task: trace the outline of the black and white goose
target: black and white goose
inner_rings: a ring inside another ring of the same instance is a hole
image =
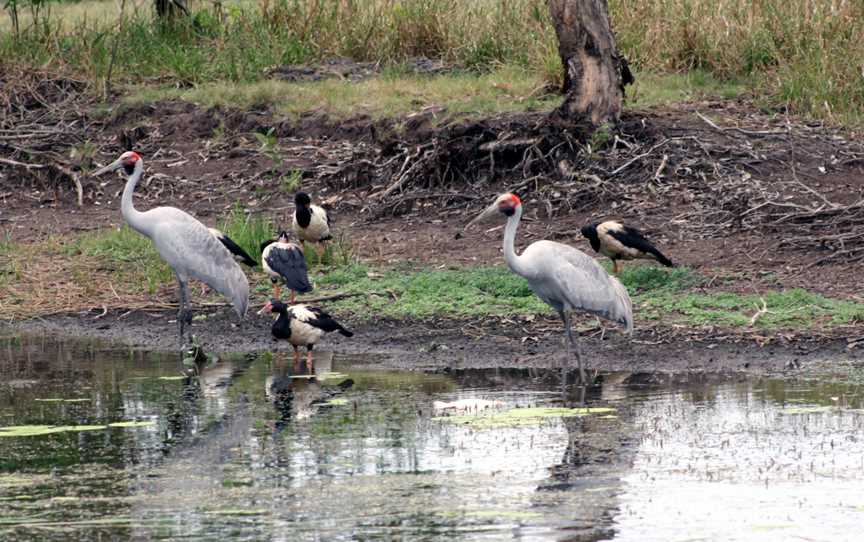
[[[674,267],[673,262],[660,252],[652,243],[647,240],[640,230],[615,221],[606,221],[581,227],[581,232],[589,241],[594,251],[609,257],[613,262],[613,273],[619,273],[619,260],[648,259],[654,260],[668,267]]]
[[[235,260],[246,265],[251,268],[257,267],[258,263],[241,247],[229,237],[219,230],[215,228],[208,228],[211,234],[223,244],[229,251],[233,255]]]
[[[279,315],[271,328],[272,335],[278,340],[286,340],[294,347],[294,363],[299,362],[299,347],[304,345],[307,349],[307,365],[312,366],[312,351],[314,346],[322,337],[326,333],[335,331],[346,337],[352,337],[353,333],[345,328],[320,308],[303,304],[288,306],[277,299],[271,299],[259,312],[259,314],[269,311]]]
[[[322,207],[311,204],[311,199],[309,195],[303,192],[298,192],[295,196],[295,211],[293,221],[293,229],[299,239],[303,241],[316,243],[333,239],[330,231],[331,221],[327,213]]]
[[[261,243],[262,255],[262,267],[269,276],[273,287],[273,294],[276,299],[281,299],[281,287],[280,282],[285,284],[291,290],[290,303],[295,303],[295,293],[306,293],[312,290],[308,275],[308,271],[302,248],[296,244],[290,242],[286,232],[282,230],[277,240],[269,240]]]

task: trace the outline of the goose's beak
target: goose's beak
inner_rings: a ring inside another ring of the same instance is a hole
[[[497,202],[495,202],[478,215],[462,229],[464,230],[472,226],[477,223],[485,221],[494,216],[498,213],[498,207]]]
[[[272,310],[272,303],[268,301],[266,305],[260,310],[256,313],[259,315],[264,314],[264,313]]]
[[[91,174],[94,176],[98,176],[103,174],[107,172],[114,171],[118,169],[123,166],[121,160],[117,160]]]

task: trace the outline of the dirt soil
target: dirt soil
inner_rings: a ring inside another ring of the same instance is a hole
[[[414,370],[434,370],[501,367],[542,368],[570,366],[558,320],[540,319],[529,322],[510,319],[489,318],[460,321],[448,320],[414,322],[383,320],[350,326],[356,335],[350,340],[334,334],[327,337],[323,349],[349,355],[362,355],[377,366]],[[812,377],[816,374],[834,374],[864,367],[864,350],[849,347],[845,340],[808,339],[800,336],[791,336],[762,346],[754,339],[702,332],[687,339],[681,335],[652,332],[637,333],[633,341],[611,330],[602,337],[599,331],[584,334],[580,341],[587,369],[599,371],[619,371],[681,373],[742,373]],[[15,333],[99,338],[149,350],[178,350],[179,342],[174,314],[136,312],[126,314],[112,313],[97,319],[94,315],[66,315],[26,321],[15,325]],[[291,347],[270,338],[271,317],[252,315],[242,322],[226,311],[198,311],[207,315],[206,320],[193,323],[193,332],[207,352],[282,351],[287,358]]]
[[[203,107],[178,101],[132,106],[115,105],[107,114],[86,92],[82,82],[43,75],[6,80],[0,110],[0,228],[11,241],[21,242],[119,225],[121,179],[92,178],[85,174],[129,148],[142,153],[148,169],[135,197],[139,208],[174,204],[212,225],[235,205],[287,224],[293,209],[292,194],[283,188],[283,175],[302,171],[302,187],[333,212],[338,230],[364,259],[378,264],[409,260],[438,266],[453,264],[500,264],[500,229],[462,231],[463,225],[503,190],[517,191],[527,205],[518,242],[523,245],[542,238],[564,241],[590,252],[577,230],[586,222],[616,217],[641,228],[677,263],[691,267],[725,290],[753,293],[801,286],[837,298],[861,299],[857,263],[864,254],[864,141],[859,134],[761,109],[747,100],[698,102],[650,110],[628,110],[617,131],[587,135],[585,128],[566,124],[544,112],[512,114],[491,118],[451,118],[439,107],[392,119],[331,119],[314,111],[297,119],[282,118],[267,109],[245,111]],[[463,358],[465,363],[484,363],[514,348],[529,364],[559,349],[558,340],[522,341],[527,334],[498,321],[503,338],[469,339],[461,328],[475,323],[450,322],[432,332],[428,324],[380,322],[363,327],[364,341],[340,341],[339,349],[412,352],[433,341],[450,349],[406,356],[406,363]],[[70,330],[157,347],[173,347],[168,314],[136,313],[121,317],[113,312],[96,321],[90,313],[21,323],[17,329]],[[653,365],[657,358],[649,353],[654,337],[636,334],[637,342],[619,351],[616,337],[590,346],[604,367],[622,364]],[[197,330],[216,341],[231,324],[223,314]],[[695,356],[682,356],[681,360],[707,369],[717,363],[714,348]],[[234,332],[230,344],[244,350],[270,342]],[[271,131],[277,138],[278,159],[264,149],[254,134]],[[747,363],[772,363],[757,349]],[[696,334],[712,345],[711,333]],[[368,76],[361,67],[346,71]]]

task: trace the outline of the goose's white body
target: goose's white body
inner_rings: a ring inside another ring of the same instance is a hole
[[[316,205],[309,205],[309,208],[311,216],[309,225],[306,227],[301,226],[298,222],[296,211],[293,217],[292,227],[298,238],[307,242],[318,242],[331,238],[331,233],[327,213],[324,209]]]

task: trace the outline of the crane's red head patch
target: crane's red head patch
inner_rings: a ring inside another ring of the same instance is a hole
[[[140,155],[134,151],[127,151],[121,155],[121,161],[124,166],[134,166],[135,163],[141,159]]]
[[[521,200],[515,194],[507,193],[500,196],[497,201],[498,210],[508,216],[510,216],[514,213],[516,208],[522,204]]]

